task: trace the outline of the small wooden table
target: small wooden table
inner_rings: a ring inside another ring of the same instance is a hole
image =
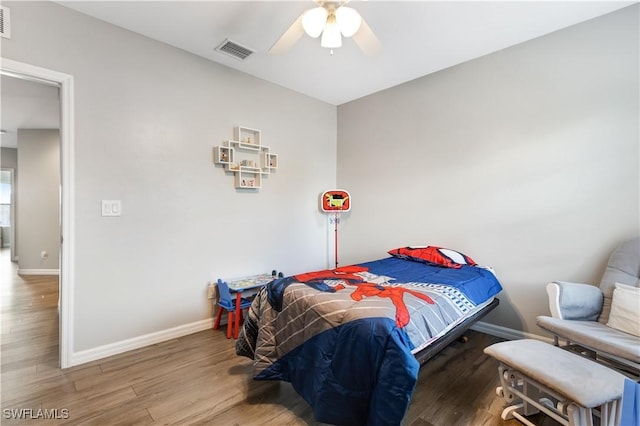
[[[251,276],[233,279],[228,281],[225,280],[229,288],[230,293],[236,293],[236,313],[234,316],[234,329],[233,334],[234,338],[238,339],[240,318],[241,293],[247,291],[259,288],[274,280],[276,277],[270,274],[260,274]]]

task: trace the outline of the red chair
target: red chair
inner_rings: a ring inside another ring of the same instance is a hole
[[[240,311],[236,314],[236,299],[232,298],[227,283],[219,279],[217,284],[219,297],[217,304],[219,308],[213,328],[216,331],[219,327],[223,311],[228,311],[227,330],[227,338],[231,338],[234,324],[234,321],[238,321],[238,325],[242,320],[242,310],[250,307],[252,302],[251,300],[242,298],[240,304]]]

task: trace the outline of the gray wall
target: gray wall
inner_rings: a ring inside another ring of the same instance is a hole
[[[4,2],[12,11],[12,39],[0,39],[1,56],[75,76],[75,237],[74,352],[88,350],[208,318],[210,314],[205,285],[216,278],[276,270],[294,273],[327,267],[332,260],[327,219],[318,212],[318,193],[337,184],[354,195],[354,209],[340,221],[340,264],[381,257],[388,248],[413,243],[435,243],[458,248],[495,268],[505,287],[500,310],[488,319],[495,324],[532,331],[534,314],[547,312],[543,286],[552,279],[594,280],[603,270],[606,255],[619,239],[638,232],[638,11],[636,7],[544,37],[336,108],[80,14],[50,2]],[[237,124],[262,129],[263,142],[279,155],[279,170],[266,179],[259,193],[237,192],[230,176],[211,163],[212,147],[231,137]],[[122,199],[122,217],[109,219],[100,216],[100,199]]]
[[[610,251],[619,241],[639,233],[639,64],[638,4],[622,10],[343,105],[338,108],[338,185],[351,191],[354,202],[351,214],[341,224],[341,255],[344,264],[385,256],[387,250],[401,245],[430,244],[459,249],[483,264],[493,266],[504,287],[499,308],[487,318],[488,323],[541,335],[534,316],[549,313],[545,291],[546,282],[557,280],[598,282]]]
[[[0,167],[4,168],[8,168],[17,169],[17,148],[8,148],[2,147],[0,150]]]
[[[205,286],[219,277],[233,277],[278,269],[290,273],[323,268],[328,264],[327,224],[318,209],[318,193],[336,183],[336,108],[331,106],[48,2],[2,2],[11,8],[12,38],[0,40],[3,57],[73,75],[75,84],[75,233],[75,282],[73,331],[75,352],[88,350],[203,320],[211,315]],[[212,163],[212,148],[231,138],[236,124],[261,129],[263,142],[279,155],[279,170],[265,179],[259,192],[236,192],[232,177]],[[122,217],[100,217],[100,202],[104,199],[122,200]]]
[[[17,135],[18,143],[18,168],[20,172],[20,178],[17,183],[17,193],[16,214],[19,224],[16,230],[18,265],[19,271],[32,272],[39,270],[57,271],[59,267],[60,225],[60,136],[58,130],[18,129]],[[46,251],[48,255],[46,259],[41,258],[41,251]]]

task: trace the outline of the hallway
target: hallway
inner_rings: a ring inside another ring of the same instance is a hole
[[[18,377],[26,378],[40,376],[59,371],[58,367],[59,347],[58,308],[58,276],[26,276],[22,277],[17,274],[17,264],[10,261],[10,248],[2,248],[0,252],[0,318],[1,327],[0,343],[3,408],[6,397],[27,380],[17,381],[10,379]]]

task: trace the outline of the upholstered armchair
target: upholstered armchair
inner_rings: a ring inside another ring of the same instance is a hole
[[[639,236],[623,243],[614,250],[610,257],[599,287],[587,284],[557,281],[548,284],[546,288],[548,294],[551,316],[537,316],[537,325],[552,333],[557,346],[561,346],[561,340],[567,341],[563,346],[600,361],[636,379],[640,378],[640,326],[637,319],[640,308],[640,241]],[[614,301],[614,289],[617,294]]]

